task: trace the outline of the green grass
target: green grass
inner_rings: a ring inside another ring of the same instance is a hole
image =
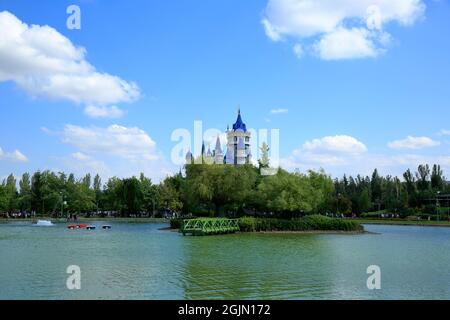
[[[395,225],[406,225],[427,226],[443,226],[450,227],[450,222],[448,221],[439,221],[417,220],[395,219],[375,219],[360,218],[356,219],[352,219],[352,220],[362,224],[372,224]]]

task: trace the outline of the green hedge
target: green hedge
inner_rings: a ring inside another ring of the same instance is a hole
[[[247,217],[239,218],[239,224],[241,232],[277,231],[362,231],[363,229],[362,225],[357,222],[351,220],[335,218],[332,218],[320,215],[310,215],[302,218],[290,219],[261,218]],[[180,229],[184,219],[177,218],[177,219],[170,219],[170,227],[173,229]]]
[[[179,218],[174,218],[170,220],[170,228],[173,229],[180,229],[183,223],[183,219]]]
[[[239,225],[242,232],[275,231],[363,231],[362,225],[357,222],[345,219],[331,218],[319,215],[311,215],[301,218],[287,220],[283,219],[263,218],[243,217],[239,219]]]

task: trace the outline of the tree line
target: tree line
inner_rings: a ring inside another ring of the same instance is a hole
[[[359,175],[355,177],[349,177],[345,176],[341,179],[337,179],[333,182],[335,187],[334,195],[332,200],[336,208],[340,208],[340,212],[347,214],[354,213],[358,215],[368,212],[386,212],[396,214],[403,217],[413,215],[433,215],[445,207],[449,207],[449,200],[447,196],[450,194],[450,185],[446,180],[440,165],[434,165],[431,167],[427,164],[417,166],[417,171],[413,172],[409,169],[403,173],[402,178],[389,175],[385,177],[380,176],[376,168],[371,176],[363,177]]]
[[[80,178],[60,172],[38,171],[32,174],[24,173],[18,182],[11,173],[0,185],[0,213],[24,213],[45,216],[65,216],[69,214],[128,216],[160,216],[166,214],[205,216],[232,216],[253,215],[290,217],[308,214],[338,214],[359,216],[365,213],[385,211],[403,216],[426,214],[431,215],[435,214],[439,204],[437,196],[450,193],[450,186],[445,180],[440,166],[420,165],[415,173],[410,170],[405,171],[402,178],[390,176],[381,177],[376,169],[371,176],[345,176],[340,179],[333,179],[323,171],[302,173],[291,173],[281,169],[274,175],[267,176],[261,175],[261,168],[268,165],[260,161],[259,166],[247,165],[239,166],[196,164],[186,165],[183,173],[180,172],[163,180],[159,183],[154,183],[142,173],[139,177],[123,178],[111,177],[104,184],[99,175],[92,176],[88,174]]]

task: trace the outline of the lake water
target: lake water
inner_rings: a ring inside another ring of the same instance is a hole
[[[112,230],[68,230],[65,223],[51,227],[36,227],[27,222],[0,223],[0,299],[450,299],[450,228],[390,226],[365,226],[367,230],[378,234],[344,235],[320,234],[241,234],[207,237],[185,237],[175,232],[159,230],[166,224],[123,223],[111,222]],[[378,265],[381,269],[381,290],[369,291],[366,285],[367,277],[366,270],[369,265]],[[81,269],[81,290],[67,290],[66,285],[68,265],[78,265]],[[93,223],[100,226],[106,222]]]

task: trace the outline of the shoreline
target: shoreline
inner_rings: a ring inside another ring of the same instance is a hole
[[[425,221],[427,222],[409,221],[382,221],[366,220],[368,221],[355,219],[354,221],[355,221],[363,225],[365,224],[368,225],[389,225],[394,226],[392,225],[401,226],[408,226],[427,227],[440,227],[449,228],[450,226],[450,222],[431,222]]]
[[[131,218],[123,217],[93,217],[89,218],[83,217],[79,217],[76,221],[70,220],[68,222],[66,218],[39,217],[33,218],[0,218],[0,223],[5,222],[33,222],[39,220],[49,220],[56,223],[69,223],[74,224],[82,222],[95,221],[104,221],[130,223],[170,223],[170,219],[162,218],[137,218],[129,217]]]
[[[170,223],[170,219],[163,218],[131,217],[92,217],[88,218],[84,217],[79,217],[76,222],[72,220],[68,221],[64,218],[40,217],[35,217],[33,218],[0,218],[0,223],[15,222],[31,222],[39,220],[50,220],[56,223],[72,223],[94,221],[109,221],[114,222],[114,221],[126,223]],[[411,221],[389,220],[380,220],[350,219],[363,225],[390,225],[405,226],[428,227],[439,227],[450,228],[450,222],[444,221],[437,222],[435,221]],[[314,230],[309,231],[256,231],[253,233],[315,233],[319,232],[326,233],[330,232],[341,233],[361,233],[358,231],[352,231],[326,230],[322,231]],[[160,229],[164,230],[165,228]]]
[[[351,234],[377,234],[375,233],[364,230],[360,231],[353,231],[331,230],[315,230],[293,231],[288,230],[284,231],[254,231],[248,232],[240,231],[233,234],[340,234],[344,235]],[[166,228],[160,228],[159,230],[163,231],[174,232],[179,232],[180,229],[172,229],[170,227]]]
[[[315,230],[295,231],[291,231],[287,230],[289,231],[260,231],[246,232],[242,232],[240,233],[259,234],[340,234],[344,235],[351,234],[368,234],[372,233],[365,230],[359,231],[354,231],[332,230]]]

